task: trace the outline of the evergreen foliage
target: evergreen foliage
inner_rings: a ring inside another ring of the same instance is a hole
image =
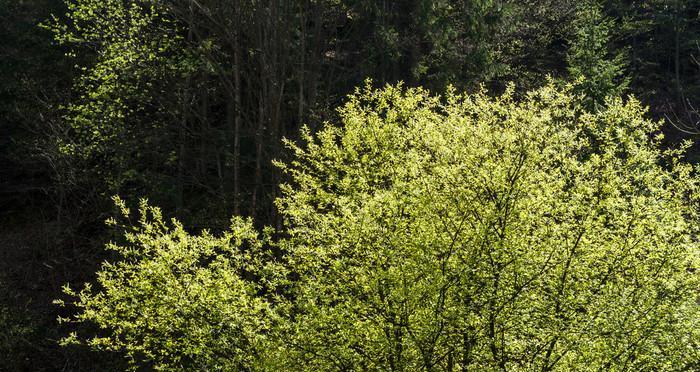
[[[591,105],[602,104],[607,97],[614,96],[621,96],[627,89],[629,81],[624,75],[626,64],[625,54],[619,53],[610,58],[609,45],[612,22],[602,14],[602,8],[595,0],[592,4],[583,3],[579,8],[574,24],[575,35],[568,53],[568,68],[571,79],[577,82],[577,89]]]

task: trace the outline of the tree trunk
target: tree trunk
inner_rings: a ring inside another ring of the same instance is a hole
[[[300,65],[298,71],[298,119],[297,121],[300,127],[303,123],[304,103],[304,78],[305,62],[306,46],[305,42],[306,38],[306,24],[305,14],[306,10],[305,3],[301,3],[305,5],[300,5],[299,15],[300,21]]]
[[[268,48],[266,36],[268,15],[265,10],[261,7],[259,16],[260,24],[258,30],[258,40],[260,51],[259,59],[260,65],[260,76],[258,98],[258,120],[257,127],[255,131],[255,159],[254,182],[253,191],[251,201],[251,215],[256,217],[257,213],[259,193],[262,188],[262,168],[263,146],[263,135],[265,127],[266,117],[266,108],[269,109],[268,100],[269,99],[267,86],[269,78],[269,69],[267,65],[266,51]]]
[[[242,18],[240,11],[237,13],[238,19],[235,25],[234,36],[234,44],[233,51],[234,55],[233,68],[234,90],[234,105],[233,109],[234,113],[233,126],[233,182],[234,214],[239,215],[240,213],[240,137],[241,115],[241,88],[240,69],[241,61],[240,38],[240,34],[242,30]],[[233,3],[236,9],[240,9],[240,2],[237,0]]]
[[[176,198],[175,202],[176,206],[176,215],[180,218],[184,205],[184,181],[186,141],[186,129],[188,122],[188,118],[190,95],[190,90],[191,79],[189,74],[186,79],[182,94],[180,125],[178,129],[178,160],[176,180]],[[189,29],[187,37],[187,40],[190,44],[193,38],[192,21],[193,12],[192,5],[190,5],[189,14],[190,12]]]

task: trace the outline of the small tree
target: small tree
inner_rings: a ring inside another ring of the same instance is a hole
[[[626,64],[624,53],[618,53],[611,56],[609,49],[610,37],[610,30],[613,26],[611,20],[604,16],[601,4],[596,0],[581,3],[577,11],[573,26],[574,30],[574,36],[570,46],[567,58],[569,75],[575,83],[576,92],[583,94],[589,107],[601,104],[610,96],[619,96],[628,88],[629,80],[624,77]]]
[[[486,94],[431,96],[425,90],[393,87],[359,90],[340,111],[341,126],[328,125],[316,135],[304,131],[304,145],[288,143],[293,160],[280,165],[290,178],[277,204],[285,220],[284,237],[272,242],[279,260],[261,260],[253,253],[265,251],[250,226],[235,218],[234,228],[222,238],[189,236],[177,225],[172,231],[146,220],[120,251],[127,260],[104,266],[99,275],[101,290],[83,292],[79,299],[79,321],[95,322],[106,330],[106,336],[93,339],[93,345],[126,352],[153,361],[164,370],[197,366],[203,369],[452,371],[491,370],[683,370],[697,367],[700,334],[698,296],[697,183],[692,168],[681,161],[682,151],[661,151],[656,133],[659,125],[643,118],[644,111],[637,101],[612,99],[596,112],[588,112],[574,100],[569,88],[559,91],[550,84],[515,101],[512,89],[493,99]]]

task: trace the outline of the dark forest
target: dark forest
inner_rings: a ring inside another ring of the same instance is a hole
[[[700,363],[700,146],[700,2],[693,0],[45,0],[0,0],[0,371],[113,371],[136,370],[259,371],[568,371],[699,371]]]

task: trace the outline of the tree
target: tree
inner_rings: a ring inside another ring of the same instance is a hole
[[[290,351],[295,369],[451,370],[460,365],[462,370],[597,370],[682,369],[697,361],[697,274],[698,245],[693,236],[695,209],[687,198],[694,194],[698,183],[688,175],[692,168],[659,151],[658,140],[648,138],[660,126],[642,118],[643,110],[637,101],[610,100],[601,112],[587,112],[566,92],[557,92],[550,86],[529,94],[523,102],[513,102],[512,91],[493,100],[482,93],[467,97],[449,93],[443,103],[420,90],[389,89],[358,94],[342,109],[342,126],[327,128],[314,137],[307,135],[305,148],[293,147],[297,161],[286,168],[297,186],[289,186],[279,204],[288,222],[290,267],[299,279],[294,292],[298,333]]]
[[[596,0],[579,6],[574,24],[575,36],[571,44],[567,60],[569,73],[572,80],[576,81],[577,90],[583,95],[590,105],[602,104],[608,96],[620,96],[627,88],[629,81],[624,76],[626,64],[625,56],[622,52],[610,57],[609,46],[611,39],[611,34],[612,23],[610,19],[605,17],[601,6]]]
[[[65,111],[65,118],[71,129],[56,142],[63,152],[79,163],[79,180],[90,184],[87,188],[98,194],[131,193],[133,189],[146,188],[160,190],[154,196],[168,204],[175,204],[178,210],[182,209],[182,191],[185,136],[191,116],[191,78],[196,68],[196,61],[188,55],[182,30],[160,3],[149,1],[124,2],[83,0],[67,3],[69,22],[57,19],[50,25],[58,42],[68,48],[73,56],[88,54],[93,57],[80,66],[82,74],[75,81],[77,96],[69,102]]]
[[[568,88],[559,91],[550,84],[515,101],[512,86],[504,95],[491,99],[484,91],[466,96],[450,91],[441,99],[421,89],[405,89],[400,86],[358,90],[340,110],[341,126],[328,125],[315,136],[305,131],[303,146],[288,142],[293,160],[280,165],[290,179],[277,203],[286,224],[283,236],[263,245],[250,225],[235,218],[232,229],[220,237],[188,235],[177,222],[173,230],[166,228],[157,210],[142,206],[153,218],[143,218],[124,245],[112,245],[124,259],[105,264],[98,275],[100,286],[77,295],[78,321],[98,324],[105,332],[91,341],[93,346],[126,352],[137,363],[143,360],[160,368],[242,368],[256,370],[546,370],[687,370],[697,367],[700,307],[698,303],[697,181],[692,167],[681,162],[682,150],[662,151],[654,134],[661,125],[644,119],[644,110],[636,100],[611,99],[595,112],[585,110]]]

